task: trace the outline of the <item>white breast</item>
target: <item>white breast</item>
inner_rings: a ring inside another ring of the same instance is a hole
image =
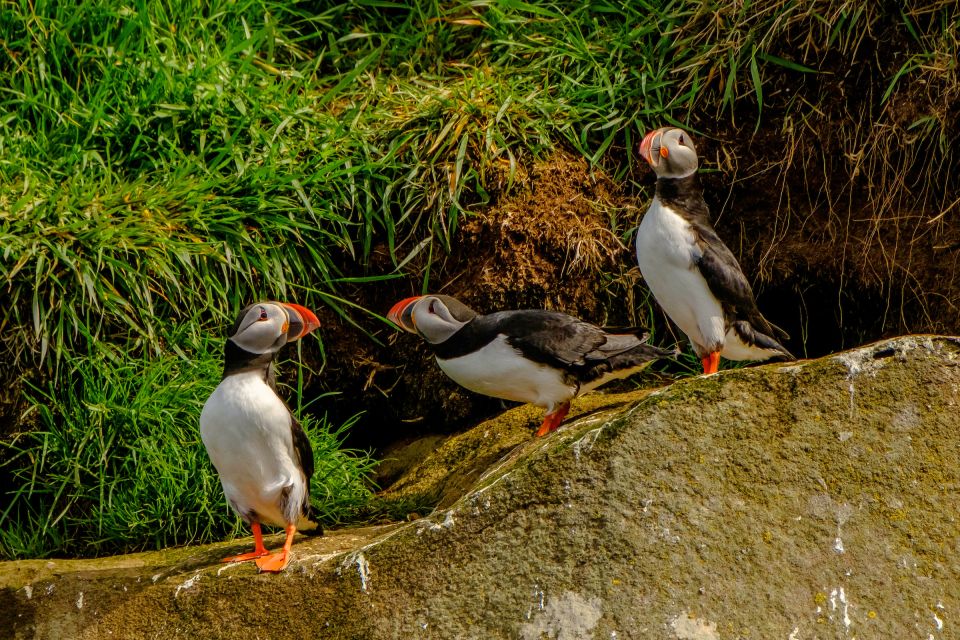
[[[699,252],[693,231],[685,220],[655,198],[639,226],[636,241],[638,263],[645,281],[661,307],[695,345],[708,352],[722,347],[724,342],[725,324],[721,305],[710,291],[706,281],[695,266],[694,261]]]
[[[225,494],[235,509],[243,516],[255,510],[259,522],[283,526],[291,515],[280,512],[281,495],[285,489],[289,492],[287,500],[298,512],[306,491],[303,475],[297,465],[292,438],[290,414],[283,402],[265,382],[261,372],[243,372],[225,377],[204,405],[200,419],[201,438],[214,465],[218,471]]]
[[[532,403],[551,410],[557,405],[573,398],[577,391],[576,386],[567,384],[559,370],[526,359],[514,348],[507,344],[505,336],[500,335],[491,342],[475,352],[459,357],[445,360],[437,358],[438,365],[449,377],[462,386],[472,391],[486,395],[509,400]]]

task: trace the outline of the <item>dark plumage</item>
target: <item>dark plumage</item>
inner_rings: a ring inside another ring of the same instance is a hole
[[[736,360],[794,359],[792,355],[779,341],[788,339],[786,333],[765,319],[759,311],[751,288],[733,254],[724,244],[709,223],[709,214],[697,172],[698,159],[693,142],[687,133],[677,128],[665,128],[649,133],[641,143],[641,153],[657,174],[656,194],[638,229],[636,243],[637,257],[642,275],[658,303],[688,337],[697,355],[702,359],[705,373],[714,373],[718,367],[720,355]]]
[[[769,336],[774,335],[780,340],[789,340],[789,334],[763,317],[759,310],[751,287],[734,255],[721,239],[709,222],[709,209],[703,198],[699,173],[682,178],[665,178],[657,180],[656,195],[664,206],[681,216],[691,226],[699,253],[693,264],[704,277],[710,290],[720,303],[726,316],[739,319],[731,323],[742,339],[772,349],[782,351],[785,357],[794,358],[785,348]]]
[[[400,301],[387,316],[404,330],[420,334],[434,351],[439,365],[451,378],[468,389],[495,397],[533,403],[547,408],[548,414],[537,435],[542,435],[556,428],[569,408],[569,400],[608,381],[632,375],[656,358],[667,356],[670,352],[646,344],[646,335],[635,330],[615,334],[566,314],[541,310],[519,310],[480,315],[448,296],[421,296]]]

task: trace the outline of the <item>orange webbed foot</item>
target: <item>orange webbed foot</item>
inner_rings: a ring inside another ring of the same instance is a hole
[[[268,550],[264,549],[259,551],[255,550],[251,552],[223,558],[220,562],[224,563],[241,562],[253,560],[270,554]]]
[[[564,403],[552,412],[547,414],[535,435],[538,437],[544,436],[551,432],[555,431],[560,425],[570,410],[570,403]]]
[[[720,356],[720,352],[713,352],[702,358],[702,363],[705,375],[713,374],[718,372],[719,368]]]
[[[264,547],[262,536],[262,532],[259,523],[254,522],[251,527],[254,538],[255,547],[254,551],[224,558],[220,561],[223,563],[240,562],[256,559],[268,555],[269,551]]]
[[[296,526],[292,524],[288,524],[286,528],[286,538],[282,550],[276,553],[255,560],[259,570],[263,572],[280,572],[287,566],[291,553],[291,549],[296,530]]]
[[[278,552],[256,559],[256,564],[259,570],[263,572],[281,572],[287,565],[289,561],[289,554],[285,549]]]

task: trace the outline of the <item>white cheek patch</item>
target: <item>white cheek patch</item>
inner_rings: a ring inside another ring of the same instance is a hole
[[[256,321],[239,331],[232,338],[233,342],[246,351],[252,353],[261,354],[275,349],[277,341],[286,333],[282,330],[281,323],[277,320],[272,318],[264,321]]]
[[[465,323],[455,321],[455,320],[448,321],[436,315],[415,310],[412,316],[416,330],[425,339],[430,343],[435,344],[443,342],[459,330]]]

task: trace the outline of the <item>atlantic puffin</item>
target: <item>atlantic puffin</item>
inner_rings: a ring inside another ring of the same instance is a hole
[[[612,333],[564,313],[542,310],[513,310],[481,315],[454,298],[444,295],[426,295],[407,298],[394,305],[387,318],[403,330],[420,335],[431,346],[440,369],[460,385],[474,392],[507,400],[531,403],[545,408],[547,413],[536,435],[543,436],[557,429],[569,410],[571,399],[614,379],[624,378],[637,372],[656,359],[674,353],[646,344],[646,335],[636,331],[625,333]]]
[[[641,142],[640,153],[657,175],[655,196],[637,231],[636,248],[640,271],[654,297],[667,314],[687,336],[702,364],[705,375],[718,371],[720,355],[732,360],[796,359],[779,341],[788,339],[788,335],[761,315],[749,284],[733,254],[721,240],[708,221],[708,211],[697,172],[698,159],[694,143],[689,134],[678,128],[668,127],[649,132]]]
[[[261,571],[279,572],[287,566],[294,536],[298,529],[315,531],[320,527],[310,520],[309,484],[314,468],[313,452],[304,430],[277,393],[274,369],[274,356],[286,344],[301,338],[319,327],[319,321],[312,311],[296,304],[267,301],[250,305],[242,309],[225,343],[223,377],[203,407],[200,418],[201,439],[220,478],[224,492],[231,506],[252,529],[255,547],[252,552],[224,558],[223,562],[254,560]],[[281,551],[270,554],[263,545],[261,524],[286,527],[286,539]]]

